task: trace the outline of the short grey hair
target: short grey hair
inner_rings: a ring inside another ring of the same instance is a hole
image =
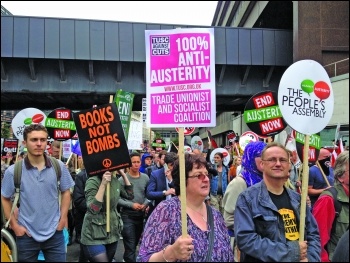
[[[334,167],[334,174],[335,178],[341,178],[344,174],[346,170],[345,164],[346,165],[349,161],[349,151],[345,151],[341,153],[340,153],[336,159]]]

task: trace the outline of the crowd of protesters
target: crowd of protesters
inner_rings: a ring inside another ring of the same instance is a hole
[[[334,165],[330,166],[330,152],[324,148],[320,150],[316,164],[310,167],[307,194],[307,205],[303,206],[301,192],[301,172],[293,165],[291,152],[277,142],[266,143],[262,141],[248,143],[242,155],[232,155],[230,165],[225,166],[223,153],[215,152],[213,163],[209,160],[210,148],[202,152],[196,149],[184,156],[184,174],[185,184],[181,184],[180,154],[163,150],[143,153],[134,152],[130,153],[131,167],[113,172],[105,172],[100,175],[88,177],[82,162],[79,171],[69,170],[70,166],[59,160],[61,175],[58,184],[55,170],[47,154],[48,134],[45,127],[35,124],[26,127],[24,131],[24,141],[27,151],[23,157],[20,207],[12,214],[12,198],[14,194],[14,166],[2,162],[1,202],[5,217],[10,220],[10,227],[16,239],[19,261],[36,262],[41,251],[46,261],[65,262],[67,252],[63,229],[69,229],[68,245],[72,244],[73,230],[75,231],[75,242],[80,244],[79,262],[113,262],[119,239],[123,239],[124,252],[123,257],[124,262],[173,262],[177,261],[200,262],[298,262],[311,262],[348,261],[349,255],[348,231],[349,223],[349,152],[345,151],[338,156]],[[110,232],[106,233],[106,187],[109,182],[111,187],[110,202]],[[182,233],[182,216],[183,202],[186,208],[187,234]],[[59,158],[55,143],[51,155]],[[187,194],[181,197],[182,189]]]

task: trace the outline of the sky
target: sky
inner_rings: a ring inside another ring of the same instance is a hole
[[[217,5],[218,1],[1,1],[1,5],[14,15],[46,17],[67,18],[97,20],[105,20],[130,22],[151,23],[167,24],[194,25],[211,26]]]

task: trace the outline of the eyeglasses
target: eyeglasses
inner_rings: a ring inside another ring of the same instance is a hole
[[[207,174],[201,174],[203,173],[191,176],[188,176],[188,178],[198,178],[200,180],[204,180],[207,176],[209,179],[209,175]]]
[[[262,161],[265,161],[272,165],[274,165],[278,162],[276,161],[279,161],[281,165],[285,165],[289,163],[289,160],[284,158],[271,158],[267,159],[262,159]]]

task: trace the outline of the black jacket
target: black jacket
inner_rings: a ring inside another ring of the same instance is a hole
[[[73,204],[76,210],[80,212],[81,213],[86,213],[87,208],[86,203],[85,194],[84,189],[85,191],[85,184],[88,178],[87,174],[85,169],[82,170],[77,174],[75,180],[75,184],[73,192]]]

